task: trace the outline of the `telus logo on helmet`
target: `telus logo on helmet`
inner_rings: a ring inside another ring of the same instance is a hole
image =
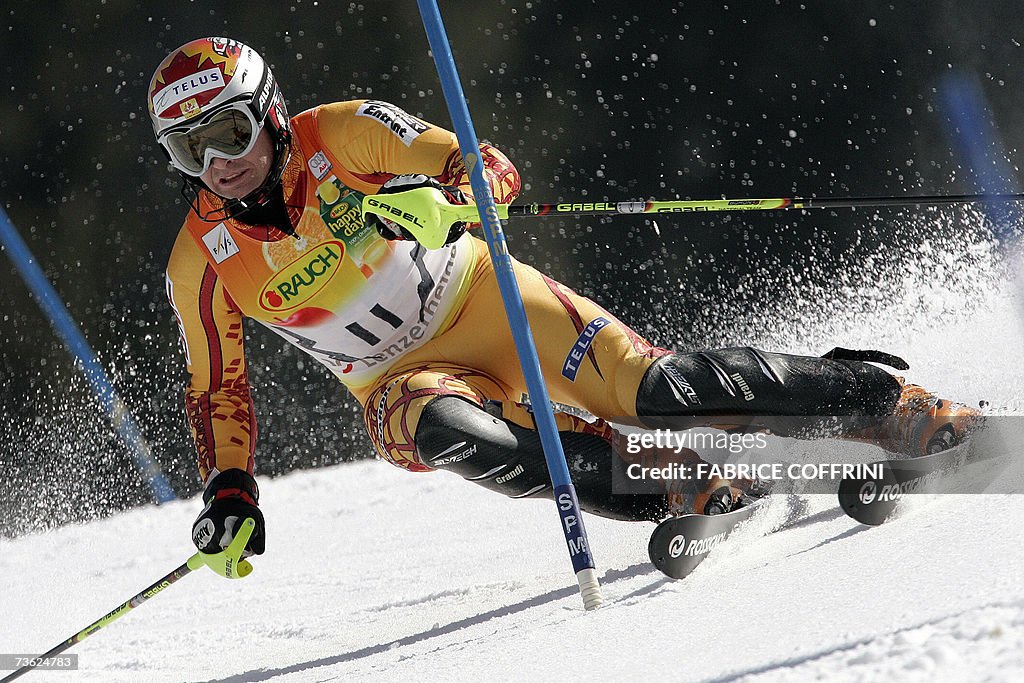
[[[224,83],[220,69],[216,67],[204,70],[194,75],[186,76],[166,86],[158,92],[154,98],[154,109],[156,114],[161,114],[172,106],[179,103],[187,97],[192,98],[198,93],[222,87]]]
[[[175,107],[195,97],[192,109],[216,103],[218,97],[230,83],[238,65],[242,53],[238,43],[231,47],[226,39],[200,39],[186,44],[167,57],[154,74],[150,89],[150,101],[153,114],[165,122],[155,127],[158,134],[163,126],[174,125],[175,119],[188,112]]]

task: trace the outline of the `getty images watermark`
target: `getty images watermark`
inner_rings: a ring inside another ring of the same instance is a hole
[[[735,454],[767,449],[770,445],[765,433],[698,432],[690,431],[679,432],[666,429],[626,434],[625,449],[626,455],[638,455],[656,452],[668,457],[655,458],[653,462],[636,461],[626,465],[625,476],[634,481],[663,480],[707,480],[717,477],[730,480],[747,479],[765,481],[836,480],[844,478],[870,479],[883,477],[884,467],[883,463],[817,462],[793,463],[767,462],[736,462],[714,463],[701,460],[691,461],[676,458],[686,451],[713,449]]]

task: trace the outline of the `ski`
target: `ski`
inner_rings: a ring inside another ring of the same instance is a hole
[[[840,483],[838,494],[840,507],[849,516],[862,524],[876,526],[888,520],[905,495],[949,492],[956,484],[956,475],[966,467],[985,462],[991,465],[1007,453],[993,438],[993,432],[982,429],[957,446],[937,453],[911,458],[881,460],[873,464],[882,466],[880,475],[872,478],[844,478]],[[994,478],[998,470],[989,473]]]
[[[1019,442],[1020,436],[996,428],[991,421],[976,428],[969,438],[957,446],[937,453],[911,458],[893,458],[876,461],[878,476],[871,478],[845,478],[840,481],[838,492],[839,504],[844,513],[862,524],[879,526],[890,517],[901,499],[910,494],[954,492],[965,485],[979,492],[993,482],[1010,459],[1006,457],[1011,451],[1009,444]],[[688,514],[663,520],[651,535],[648,548],[651,563],[668,577],[678,579],[688,576],[717,546],[726,541],[740,524],[749,520],[764,508],[767,497],[760,497],[748,505],[721,515]]]
[[[682,579],[688,575],[719,545],[726,540],[741,523],[753,517],[763,504],[766,499],[759,499],[750,504],[727,513],[717,515],[687,514],[662,521],[655,529],[650,539],[648,549],[650,558],[655,567],[671,578]]]

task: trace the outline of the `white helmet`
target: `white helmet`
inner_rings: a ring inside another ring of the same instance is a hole
[[[291,133],[284,98],[270,69],[262,57],[253,49],[233,39],[212,37],[193,40],[171,52],[156,69],[149,88],[148,107],[157,141],[192,190],[192,205],[197,208],[196,190],[206,187],[199,178],[208,168],[213,158],[239,158],[251,150],[264,126],[268,129],[275,143],[275,156],[271,171],[263,185],[245,198],[226,202],[237,210],[264,203],[280,180],[287,159]]]

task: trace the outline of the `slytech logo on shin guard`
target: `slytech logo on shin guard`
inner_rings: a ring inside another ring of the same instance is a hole
[[[260,292],[259,304],[262,309],[271,312],[284,312],[305,303],[326,286],[339,270],[345,251],[345,245],[339,240],[330,240],[322,243],[307,251],[287,265],[269,279]]]

